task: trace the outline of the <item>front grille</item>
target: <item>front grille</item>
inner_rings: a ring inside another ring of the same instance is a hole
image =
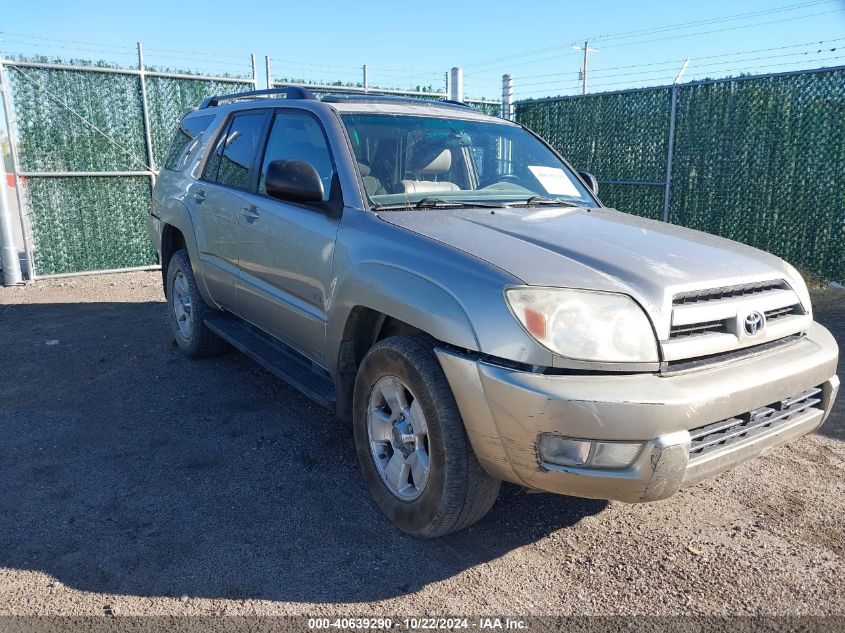
[[[733,319],[724,319],[712,321],[671,326],[669,340],[675,340],[701,335],[717,333],[730,333],[729,322]],[[786,317],[805,314],[799,304],[792,305],[770,310],[764,312],[767,324]]]
[[[719,421],[690,431],[691,438],[690,459],[692,459],[720,451],[739,441],[748,439],[767,431],[789,423],[805,412],[816,407],[821,401],[822,387],[815,387],[799,394],[726,420]]]
[[[673,306],[685,305],[730,299],[738,297],[757,295],[776,290],[785,290],[790,288],[784,280],[771,280],[762,282],[695,291],[686,292],[675,295],[673,299]]]
[[[765,311],[765,316],[767,323],[786,317],[803,313],[798,304],[793,305],[771,310]]]
[[[695,336],[698,335],[716,333],[727,333],[727,320],[720,320],[714,321],[684,325],[672,326],[670,332],[670,339],[675,339]]]

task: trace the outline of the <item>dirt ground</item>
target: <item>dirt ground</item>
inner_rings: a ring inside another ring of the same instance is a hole
[[[0,377],[0,614],[294,614],[381,615],[468,614],[845,614],[845,408],[842,397],[823,431],[661,502],[638,506],[536,494],[505,486],[494,510],[476,527],[436,541],[418,541],[400,534],[383,518],[361,484],[350,429],[237,352],[211,361],[187,361],[170,343],[158,272],[80,277],[0,290],[0,343],[4,368]],[[816,296],[816,315],[845,346],[845,290],[828,290]]]

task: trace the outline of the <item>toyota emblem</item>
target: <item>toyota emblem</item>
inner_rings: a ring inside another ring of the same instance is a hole
[[[760,333],[765,326],[765,318],[763,314],[757,311],[749,313],[745,318],[744,323],[745,332],[750,336],[754,336]]]

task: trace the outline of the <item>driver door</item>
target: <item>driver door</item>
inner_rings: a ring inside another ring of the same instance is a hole
[[[245,205],[238,225],[238,248],[240,272],[237,284],[237,299],[243,317],[322,365],[327,316],[325,300],[330,285],[338,220],[313,207],[269,198],[263,186],[269,162],[281,159],[305,160],[315,167],[323,182],[324,200],[328,200],[334,181],[335,168],[325,133],[319,119],[309,111],[296,108],[279,108],[274,113],[261,157],[256,189],[244,196]]]

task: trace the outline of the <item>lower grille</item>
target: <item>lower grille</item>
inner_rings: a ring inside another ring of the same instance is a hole
[[[737,442],[789,423],[810,409],[815,408],[821,401],[821,386],[803,392],[795,396],[754,410],[729,419],[713,423],[690,431],[691,438],[690,459],[720,451]]]

